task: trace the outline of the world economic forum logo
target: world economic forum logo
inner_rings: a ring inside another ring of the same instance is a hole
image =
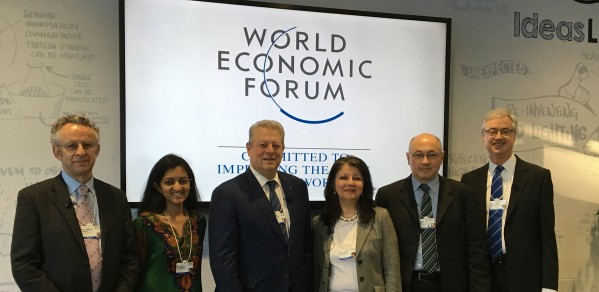
[[[363,50],[353,50],[352,44],[358,41],[336,32],[328,32],[324,29],[312,30],[300,30],[295,26],[288,26],[284,29],[242,26],[239,31],[242,42],[236,42],[237,47],[218,50],[217,69],[231,72],[234,77],[241,81],[239,89],[243,93],[242,98],[266,98],[267,104],[271,104],[286,117],[301,123],[312,124],[320,124],[334,121],[344,116],[345,111],[340,108],[346,108],[360,97],[356,96],[356,88],[365,88],[363,83],[371,80],[372,60],[363,56]]]
[[[326,117],[323,119],[316,120],[312,119],[304,119],[297,116],[289,112],[282,107],[275,99],[272,94],[268,85],[267,71],[266,69],[267,65],[267,61],[269,58],[271,50],[275,44],[282,36],[287,35],[290,31],[295,29],[297,27],[292,27],[284,32],[284,34],[280,34],[271,44],[267,50],[262,69],[263,73],[263,81],[265,85],[267,91],[270,98],[276,107],[286,116],[292,119],[303,123],[312,124],[320,124],[330,122],[337,119],[345,113],[342,111],[330,117]]]

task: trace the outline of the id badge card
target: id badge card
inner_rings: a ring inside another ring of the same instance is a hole
[[[90,223],[80,227],[84,238],[99,238],[100,234],[100,228],[99,226],[95,226],[91,223]]]
[[[420,228],[423,229],[431,229],[435,228],[435,218],[426,217],[422,217],[424,218],[419,219],[420,223]]]
[[[176,263],[176,273],[179,274],[185,273],[189,273],[190,269],[194,268],[193,267],[193,262],[184,261],[180,263]]]
[[[341,247],[339,253],[339,259],[342,260],[352,259],[355,253],[355,247]]]
[[[286,224],[286,218],[285,213],[284,213],[280,211],[275,211],[275,215],[278,223],[281,224]]]
[[[489,209],[492,210],[502,210],[506,204],[506,202],[505,200],[495,199],[491,201],[490,202]]]

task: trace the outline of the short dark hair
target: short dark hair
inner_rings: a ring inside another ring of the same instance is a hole
[[[157,161],[151,170],[147,181],[138,213],[139,214],[145,211],[149,211],[155,213],[163,212],[166,206],[166,202],[163,195],[157,190],[156,185],[160,185],[162,179],[167,171],[175,168],[176,167],[181,167],[186,170],[190,183],[190,189],[189,194],[183,204],[184,208],[190,211],[197,211],[199,204],[199,193],[196,182],[195,176],[189,164],[182,158],[173,154],[167,154]]]
[[[344,165],[348,165],[357,168],[362,177],[363,185],[363,192],[358,199],[357,206],[360,223],[367,223],[373,218],[375,213],[374,208],[375,204],[373,199],[374,189],[370,172],[368,167],[362,159],[351,155],[338,158],[333,164],[329,173],[324,191],[325,203],[320,219],[328,226],[334,226],[341,213],[341,208],[338,195],[335,191],[335,179],[337,174]]]

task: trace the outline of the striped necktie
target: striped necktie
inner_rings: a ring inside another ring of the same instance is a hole
[[[97,237],[93,238],[84,238],[84,241],[90,266],[93,291],[97,291],[99,287],[101,280],[102,263],[99,239],[100,238]],[[82,184],[77,190],[78,195],[76,203],[76,213],[81,227],[90,224],[94,225],[94,210],[90,193],[88,187]]]
[[[437,266],[438,258],[436,247],[435,228],[427,228],[421,229],[422,253],[423,269],[429,273],[435,272]],[[433,218],[433,214],[432,203],[431,198],[429,194],[430,187],[426,184],[422,184],[418,187],[424,192],[421,205],[421,217]]]
[[[487,241],[489,256],[493,259],[500,255],[502,252],[502,224],[503,208],[498,208],[496,209],[489,209],[488,227],[487,234]],[[495,169],[492,180],[491,189],[491,195],[490,197],[491,201],[501,200],[503,196],[503,184],[501,176],[501,173],[504,168],[503,166],[497,166]]]
[[[277,211],[282,213],[283,212],[281,204],[275,190],[276,186],[276,181],[270,179],[267,183],[269,188],[269,199],[273,208],[273,209],[276,213]],[[286,223],[282,221],[279,225],[286,241],[288,240],[288,236],[287,232]]]

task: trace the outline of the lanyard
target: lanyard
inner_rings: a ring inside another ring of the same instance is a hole
[[[184,261],[182,257],[177,238],[174,228],[173,228],[168,215],[167,216],[166,211],[164,211],[164,213],[171,229],[176,242],[177,248],[181,262],[188,262],[191,258],[193,242],[193,235],[190,221],[186,209],[184,209],[187,219],[188,225],[189,223],[190,235],[190,250],[188,255],[188,259]],[[184,238],[184,233],[183,236]]]

